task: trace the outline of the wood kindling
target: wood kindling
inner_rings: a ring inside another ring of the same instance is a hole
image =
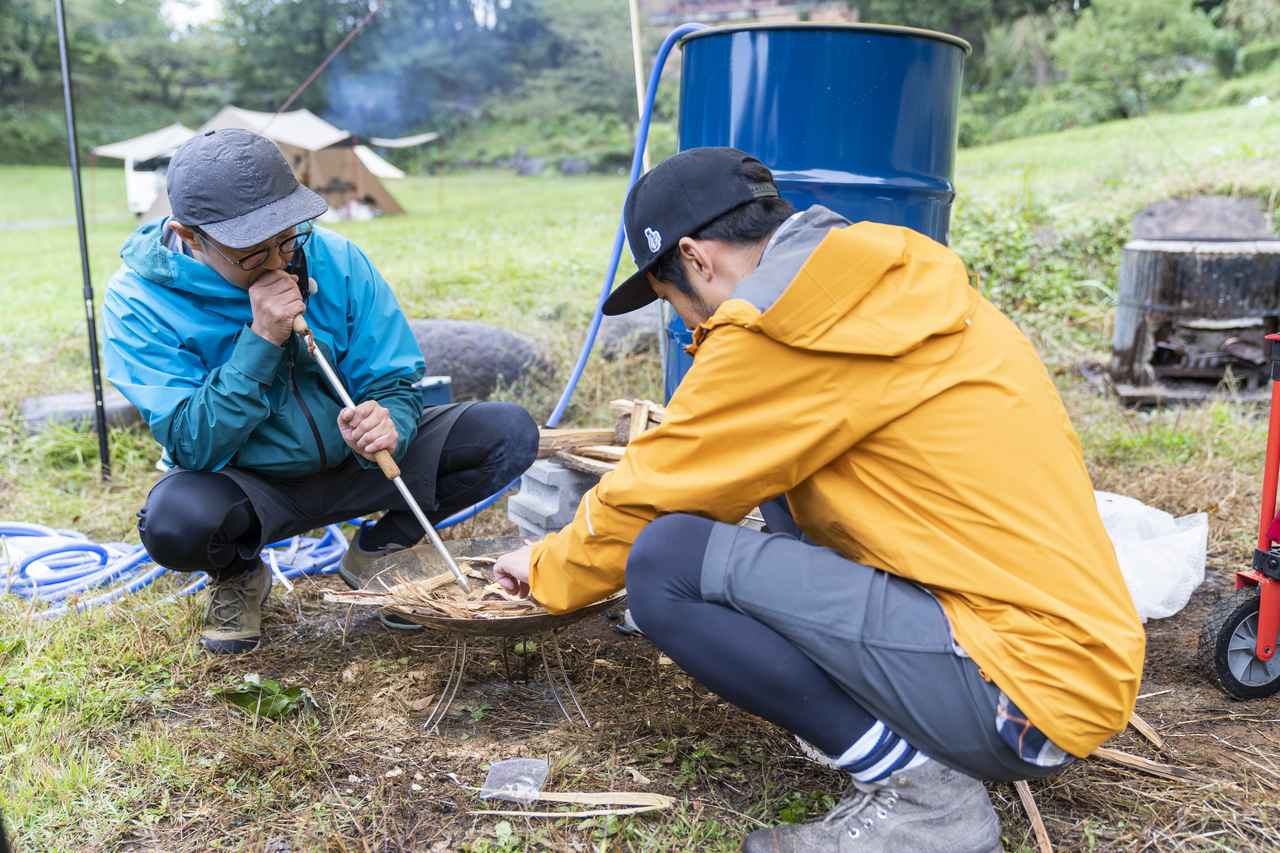
[[[544,429],[540,431],[538,458],[548,458],[561,451],[573,451],[578,448],[613,444],[615,432],[612,428],[592,428],[590,429]]]

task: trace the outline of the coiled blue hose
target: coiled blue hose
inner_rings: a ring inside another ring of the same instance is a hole
[[[38,525],[0,521],[0,566],[6,567],[6,574],[0,582],[0,593],[14,594],[32,602],[56,605],[32,612],[36,618],[48,618],[101,606],[148,587],[169,570],[154,564],[143,546],[120,543],[98,544],[73,531],[58,530]],[[334,574],[347,548],[347,540],[337,525],[329,525],[321,537],[296,537],[269,545],[263,554],[277,576],[289,580],[306,575]],[[191,582],[165,601],[200,591],[208,584],[208,575],[198,572]],[[82,595],[106,587],[105,591],[87,598]]]
[[[104,605],[149,586],[168,570],[153,563],[142,545],[96,544],[77,532],[15,522],[0,522],[0,542],[16,547],[15,540],[30,546],[42,546],[14,561],[13,556],[0,550],[0,567],[8,567],[0,593],[12,593],[32,601],[56,605],[33,613],[38,618],[48,618]],[[330,524],[322,537],[298,537],[268,546],[263,555],[277,575],[289,580],[305,575],[334,574],[348,545],[338,526]],[[602,310],[616,277],[626,236],[621,217],[593,316],[575,364],[558,401],[545,425],[552,429],[560,423],[579,384],[602,324]],[[646,91],[628,183],[628,192],[640,176],[658,87],[669,53],[682,38],[706,26],[689,22],[669,32],[658,51]],[[517,479],[486,499],[439,522],[438,530],[469,520],[491,506],[518,483]],[[165,600],[196,593],[208,584],[208,576],[200,572],[190,584]],[[88,598],[79,598],[82,594],[105,587],[109,590]]]

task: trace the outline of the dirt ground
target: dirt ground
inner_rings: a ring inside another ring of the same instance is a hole
[[[206,762],[215,789],[175,792],[161,822],[123,829],[114,848],[196,850],[219,846],[268,850],[458,850],[734,849],[746,831],[769,822],[823,812],[843,785],[839,775],[810,764],[782,731],[735,710],[695,684],[645,640],[620,636],[599,616],[565,630],[560,638],[568,671],[592,728],[567,723],[548,688],[536,654],[518,655],[508,647],[509,680],[497,640],[473,641],[466,680],[438,734],[421,728],[453,660],[451,642],[440,635],[389,633],[367,609],[341,609],[320,600],[323,589],[341,587],[336,578],[307,582],[269,608],[270,643],[260,651],[237,659],[205,659],[203,674],[187,683],[222,684],[249,670],[311,689],[318,708],[292,723],[252,722],[194,686],[169,718],[136,721],[182,731],[191,759]],[[1231,590],[1229,566],[1221,562],[1187,608],[1174,618],[1149,623],[1148,659],[1138,711],[1166,740],[1161,751],[1129,729],[1109,746],[1194,771],[1189,781],[1168,781],[1092,759],[1032,788],[1056,850],[1280,850],[1280,699],[1236,703],[1208,684],[1196,667],[1195,652],[1201,624],[1212,603]],[[674,795],[678,805],[669,811],[623,819],[551,820],[473,815],[488,805],[475,796],[490,761],[517,756],[546,757],[552,766],[547,791],[649,791]],[[1009,850],[1035,850],[1031,828],[1012,786],[991,786]],[[220,806],[219,783],[230,789],[244,776],[271,778],[279,797],[256,814]]]

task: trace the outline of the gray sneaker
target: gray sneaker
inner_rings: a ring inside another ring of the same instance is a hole
[[[404,546],[392,545],[373,550],[366,550],[360,546],[358,531],[340,562],[338,574],[349,587],[358,590],[367,588],[378,579],[386,579],[387,584],[402,573],[409,577],[412,566],[407,553],[410,549]],[[411,632],[423,630],[422,626],[404,619],[394,614],[383,611],[378,616],[384,626],[392,630]],[[403,554],[404,559],[397,559],[392,555]]]
[[[1000,824],[982,783],[932,760],[918,767],[896,773],[884,782],[873,784],[853,783],[837,806],[821,820],[804,824],[755,831],[748,836],[741,849],[747,853],[939,853],[997,853],[1001,851]]]
[[[200,640],[206,650],[215,654],[233,654],[251,651],[259,645],[261,637],[261,608],[269,596],[272,583],[271,573],[260,561],[256,568],[226,580],[217,581],[211,580],[209,586],[209,599]]]

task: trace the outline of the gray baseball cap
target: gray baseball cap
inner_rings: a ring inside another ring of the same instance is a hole
[[[246,130],[232,128],[202,132],[186,142],[172,157],[167,174],[167,191],[174,218],[185,225],[198,227],[219,243],[235,250],[251,247],[295,225],[322,215],[327,209],[327,203],[318,194],[300,184],[281,152],[269,139]]]

